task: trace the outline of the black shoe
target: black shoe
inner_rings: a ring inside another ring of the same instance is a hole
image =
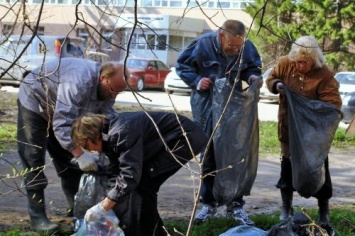
[[[324,225],[318,225],[327,232],[328,236],[335,236],[335,231],[333,227],[328,224]],[[321,235],[320,233],[319,235]]]
[[[326,230],[329,236],[335,236],[335,231],[333,227],[328,224],[329,225],[322,226],[322,228]]]

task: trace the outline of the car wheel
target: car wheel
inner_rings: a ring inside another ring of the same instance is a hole
[[[166,89],[166,91],[165,89],[166,93],[171,94],[174,92],[171,90]]]
[[[137,81],[137,86],[136,84],[137,91],[143,91],[145,86],[144,79],[141,77],[139,77]]]

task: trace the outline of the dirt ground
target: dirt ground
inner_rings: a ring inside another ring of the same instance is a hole
[[[0,175],[2,180],[0,184],[0,231],[5,231],[16,226],[24,227],[28,228],[29,222],[26,205],[26,198],[23,193],[19,190],[21,181],[22,180],[17,178],[4,181],[5,176],[12,173],[12,168],[16,168],[21,169],[17,153],[13,151],[4,152],[0,160]],[[181,169],[178,173],[168,180],[162,187],[159,194],[159,209],[163,219],[174,218],[182,218],[189,219],[193,208],[194,194],[198,186],[198,175],[186,169]],[[274,187],[278,179],[280,170],[278,157],[261,155],[258,168],[258,173],[250,196],[245,197],[246,203],[245,208],[249,214],[267,214],[278,210],[280,205],[280,196],[279,191]],[[332,178],[334,190],[333,198],[331,200],[331,207],[347,204],[354,206],[355,192],[355,146],[345,150],[332,150],[329,156],[330,160],[330,170]],[[47,212],[51,219],[62,225],[69,227],[72,219],[65,217],[66,209],[66,203],[64,195],[61,190],[59,180],[55,173],[53,165],[49,164],[45,171],[49,181],[49,185],[46,191]],[[302,198],[295,194],[294,205],[309,208],[316,207],[316,200],[312,198],[308,199]],[[218,211],[220,215],[225,215],[225,207],[220,207]],[[191,163],[190,168],[197,170],[196,164]]]

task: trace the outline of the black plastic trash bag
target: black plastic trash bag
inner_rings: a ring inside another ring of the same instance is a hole
[[[286,220],[274,226],[267,232],[267,236],[299,236],[293,230],[293,224],[292,219],[291,217]]]
[[[101,201],[106,194],[107,182],[107,178],[106,174],[105,165],[106,158],[104,155],[100,155],[99,159],[97,162],[99,169],[97,172],[93,172],[83,173],[80,180],[79,189],[75,196],[74,201],[74,210],[73,215],[74,221],[74,230],[77,231],[81,226],[83,222],[84,217],[87,210]]]
[[[294,93],[285,87],[285,91],[288,105],[289,142],[291,159],[293,186],[298,193],[302,196],[308,198],[316,194],[324,184],[325,180],[325,173],[324,162],[328,155],[335,132],[342,117],[342,112],[332,104],[318,100],[311,100]]]
[[[223,233],[218,236],[265,236],[267,235],[267,231],[265,231],[256,227],[245,225],[241,225],[234,227]]]
[[[231,100],[220,123],[213,137],[214,150],[216,159],[216,164],[217,170],[222,170],[217,173],[215,178],[213,192],[215,199],[219,205],[223,205],[231,201],[236,196],[240,196],[249,195],[257,174],[259,143],[258,108],[259,92],[258,83],[253,83],[247,91],[242,93],[234,90],[232,96]],[[225,78],[223,79],[216,79],[213,88],[213,126],[215,127],[219,119],[231,93],[232,87],[227,83]]]

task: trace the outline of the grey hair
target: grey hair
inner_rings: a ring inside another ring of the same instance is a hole
[[[227,32],[231,34],[235,37],[239,37],[242,38],[244,37],[246,32],[245,27],[245,26],[241,21],[235,20],[226,20],[223,24],[221,28],[220,27],[220,32]]]
[[[322,52],[316,40],[313,36],[303,36],[299,38],[292,44],[291,50],[288,55],[288,56],[291,61],[302,60],[300,59],[310,58],[314,61],[315,65],[315,68],[321,68],[325,62],[325,60]]]
[[[109,77],[113,76],[116,72],[116,67],[123,67],[123,64],[119,62],[113,61],[108,61],[110,62],[103,63],[100,68],[99,73],[100,76],[105,76]]]

